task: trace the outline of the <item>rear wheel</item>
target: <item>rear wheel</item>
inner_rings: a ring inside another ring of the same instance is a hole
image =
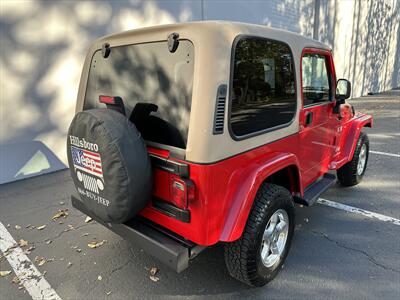
[[[245,228],[241,237],[236,241],[225,245],[225,261],[229,272],[231,276],[251,286],[263,286],[274,278],[282,267],[289,250],[294,231],[295,211],[294,206],[290,192],[283,187],[272,184],[265,183],[260,188],[257,194]]]
[[[352,160],[337,170],[337,176],[340,183],[345,186],[352,186],[356,185],[361,182],[366,170],[368,160],[369,152],[369,140],[367,134],[361,132],[360,134]]]

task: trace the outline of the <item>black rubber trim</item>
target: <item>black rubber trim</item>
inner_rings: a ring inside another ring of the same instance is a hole
[[[128,222],[122,224],[106,223],[91,213],[82,202],[77,195],[71,195],[72,206],[93,219],[100,224],[104,226],[128,241],[134,246],[142,249],[147,253],[153,256],[172,269],[179,273],[186,269],[189,265],[189,261],[200,253],[205,247],[193,243],[187,240],[171,231],[156,224],[142,217],[136,217]]]
[[[182,209],[175,206],[162,200],[157,198],[153,198],[152,203],[154,208],[165,214],[178,220],[186,223],[190,223],[190,211],[188,210]]]
[[[218,87],[217,94],[215,108],[214,114],[213,135],[222,134],[224,130],[225,116],[226,99],[227,91],[227,86],[226,84],[222,84]]]
[[[335,175],[334,174],[326,173],[310,184],[305,189],[303,197],[299,195],[295,195],[293,198],[296,203],[307,206],[312,206],[318,199],[320,195],[335,184],[337,180]]]
[[[188,178],[189,176],[189,165],[182,163],[170,160],[151,154],[148,156],[150,156],[151,162],[153,167],[172,173],[178,175],[183,178]]]

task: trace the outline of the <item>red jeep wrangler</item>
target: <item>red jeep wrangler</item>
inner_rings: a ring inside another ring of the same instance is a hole
[[[331,171],[336,170],[337,178],[342,185],[351,186],[360,182],[367,166],[369,146],[367,135],[361,130],[372,125],[372,116],[354,112],[353,107],[344,101],[350,96],[350,83],[344,79],[337,80],[331,51],[326,45],[293,33],[257,25],[214,21],[160,26],[129,31],[101,38],[92,45],[86,58],[80,83],[75,116],[69,130],[67,144],[69,164],[77,194],[72,196],[73,206],[179,272],[188,267],[189,261],[207,246],[224,242],[226,266],[232,276],[250,285],[262,286],[272,279],[281,268],[289,250],[295,226],[295,203],[311,206],[327,188],[336,182],[336,176]]]

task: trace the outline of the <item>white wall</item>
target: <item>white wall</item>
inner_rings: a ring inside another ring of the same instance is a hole
[[[87,48],[96,37],[124,30],[153,25],[207,19],[221,19],[263,24],[286,29],[310,37],[315,36],[333,47],[338,76],[350,79],[353,83],[353,96],[364,95],[369,92],[377,92],[400,86],[400,29],[400,3],[396,0],[355,1],[337,0],[229,1],[225,0],[181,1],[176,0],[142,1],[138,0],[124,1],[23,1],[0,1],[0,183],[12,181],[65,168],[66,164],[65,135],[73,114],[80,73]],[[320,17],[315,16],[316,7]]]

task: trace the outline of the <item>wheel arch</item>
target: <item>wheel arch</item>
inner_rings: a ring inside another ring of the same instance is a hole
[[[350,143],[346,143],[345,151],[350,161],[353,156],[357,143],[360,134],[363,128],[366,127],[372,128],[373,124],[373,120],[372,116],[364,114],[363,114],[358,117],[358,118],[354,120],[349,133],[349,137],[352,137],[351,141],[353,141]]]
[[[256,194],[263,183],[273,183],[287,188],[292,194],[303,193],[303,188],[301,184],[301,175],[297,158],[294,154],[284,153],[280,153],[266,162],[263,166],[252,172],[251,185],[246,188],[245,194],[238,192],[233,196],[232,205],[225,220],[225,223],[220,237],[220,241],[229,242],[235,241],[241,236],[245,226],[255,198]]]

